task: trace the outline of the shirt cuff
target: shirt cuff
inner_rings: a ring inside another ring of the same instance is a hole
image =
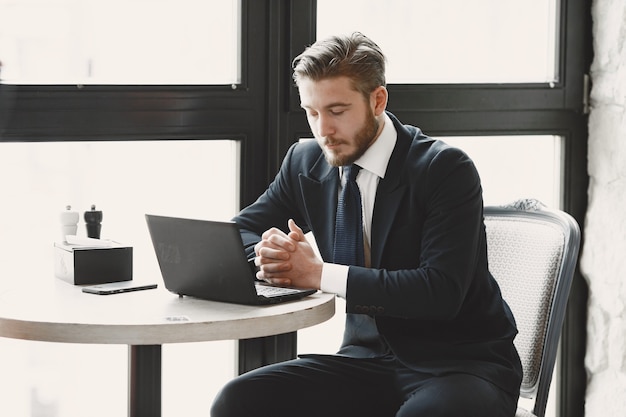
[[[324,263],[322,271],[320,287],[321,291],[329,293],[333,293],[345,299],[347,290],[348,266],[328,263]]]

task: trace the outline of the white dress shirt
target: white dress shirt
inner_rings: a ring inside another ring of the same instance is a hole
[[[389,116],[385,113],[383,130],[377,139],[355,163],[362,168],[357,175],[356,181],[361,194],[362,206],[364,247],[366,266],[370,267],[371,225],[377,188],[380,178],[384,178],[388,163],[396,143],[397,133]],[[321,290],[330,293],[334,293],[345,299],[347,287],[348,266],[329,263],[324,262],[321,280]],[[339,175],[343,175],[342,168]]]

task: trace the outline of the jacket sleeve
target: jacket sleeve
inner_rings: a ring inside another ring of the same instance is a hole
[[[293,168],[294,164],[294,152],[298,145],[297,143],[290,147],[285,157],[278,173],[266,191],[252,204],[241,211],[233,220],[239,226],[245,250],[248,258],[253,257],[254,247],[260,240],[260,236],[268,229],[275,227],[287,232],[288,228],[287,223],[291,217],[307,232],[307,225],[303,221],[297,201],[299,192],[297,184],[297,170]]]

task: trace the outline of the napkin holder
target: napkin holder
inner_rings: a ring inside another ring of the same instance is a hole
[[[133,261],[133,248],[113,241],[108,241],[106,245],[93,246],[70,244],[66,242],[54,242],[54,250],[55,276],[74,285],[91,285],[132,280]]]

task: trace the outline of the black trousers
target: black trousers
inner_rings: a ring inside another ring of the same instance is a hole
[[[454,374],[438,376],[416,372],[405,367],[393,358],[361,359],[336,356],[312,355],[297,359],[256,369],[234,379],[225,385],[214,401],[211,411],[213,417],[390,417],[514,417],[519,395],[505,392],[488,381],[469,374]]]

